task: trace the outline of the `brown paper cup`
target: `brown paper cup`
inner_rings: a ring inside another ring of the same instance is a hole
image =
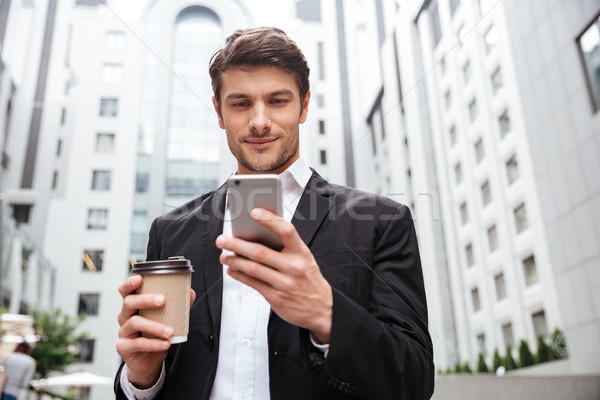
[[[167,260],[154,261],[135,264],[131,273],[142,275],[143,279],[142,286],[135,292],[139,294],[155,294],[160,293],[164,295],[166,299],[165,305],[159,308],[139,310],[139,315],[150,320],[160,322],[173,327],[175,333],[170,339],[170,343],[179,343],[187,341],[189,328],[190,297],[192,265],[183,257],[172,257]],[[150,337],[148,334],[143,336]]]

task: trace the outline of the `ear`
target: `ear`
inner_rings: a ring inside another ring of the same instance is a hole
[[[312,92],[308,91],[303,101],[301,115],[300,113],[299,122],[301,124],[305,122],[307,118],[308,109],[310,98],[311,93]]]
[[[218,123],[220,128],[223,129],[225,129],[225,125],[221,115],[220,114],[218,104],[215,97],[213,96],[212,98],[213,106],[217,115],[218,119]]]

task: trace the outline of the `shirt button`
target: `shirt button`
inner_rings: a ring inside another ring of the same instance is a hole
[[[251,343],[250,339],[246,338],[242,338],[241,340],[241,344],[245,346],[247,346]]]

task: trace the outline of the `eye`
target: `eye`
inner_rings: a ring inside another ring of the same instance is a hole
[[[277,98],[270,101],[273,103],[276,104],[285,104],[288,100],[284,98]]]
[[[249,102],[247,101],[240,101],[238,102],[232,103],[232,107],[239,108],[248,106]]]

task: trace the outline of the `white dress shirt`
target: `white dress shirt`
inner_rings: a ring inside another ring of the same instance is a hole
[[[218,363],[215,379],[210,397],[211,400],[269,400],[269,362],[267,329],[270,312],[270,305],[261,294],[252,288],[230,277],[226,271],[228,266],[224,265],[223,274],[223,295]],[[283,195],[283,219],[291,221],[303,192],[311,176],[312,172],[303,159],[299,159],[280,175]],[[152,388],[144,390],[137,389],[127,380],[126,367],[124,367],[120,377],[122,389],[129,399],[147,400],[152,399],[163,386],[165,376],[164,363],[158,382]],[[232,236],[230,209],[226,204],[223,229],[223,235]],[[311,334],[313,344],[327,355],[329,346],[317,344]]]

